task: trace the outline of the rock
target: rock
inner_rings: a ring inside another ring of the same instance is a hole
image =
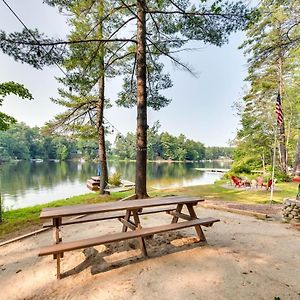
[[[291,223],[298,224],[300,223],[300,218],[299,220],[297,219],[293,219],[292,218]]]

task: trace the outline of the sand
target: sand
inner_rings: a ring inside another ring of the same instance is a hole
[[[146,241],[149,257],[145,259],[141,256],[138,243],[134,240],[65,253],[62,263],[63,280],[55,280],[56,264],[52,257],[37,257],[38,248],[52,242],[52,231],[47,232],[4,246],[0,248],[0,299],[117,299],[226,299],[273,299],[277,296],[281,299],[300,299],[300,232],[286,224],[260,220],[251,217],[207,209],[199,206],[195,209],[199,217],[209,216],[218,217],[222,221],[205,230],[208,244],[204,245],[197,242],[193,228],[157,235],[152,239]],[[99,235],[110,232],[119,232],[121,224],[115,220],[69,226],[63,227],[63,239],[66,241]],[[141,218],[144,226],[163,224],[170,221],[170,216],[161,213]]]

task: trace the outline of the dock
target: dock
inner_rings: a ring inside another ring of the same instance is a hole
[[[220,173],[226,173],[230,171],[230,169],[213,168],[194,168],[197,170],[205,172]]]
[[[134,188],[135,187],[135,183],[130,181],[121,179],[121,186],[118,187],[110,186],[106,189],[105,190],[105,191],[114,192],[121,192],[130,190]],[[89,189],[93,191],[99,191],[100,179],[100,177],[98,176],[94,176],[90,178],[92,179],[88,179],[86,184]]]

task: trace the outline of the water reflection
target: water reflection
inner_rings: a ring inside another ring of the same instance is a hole
[[[19,208],[41,203],[45,203],[50,201],[84,193],[89,192],[85,184],[87,179],[96,174],[97,164],[89,162],[79,163],[81,162],[44,162],[40,163],[28,162],[19,162],[0,165],[1,192],[4,200],[4,205],[5,209]],[[217,162],[208,162],[204,163],[148,163],[147,174],[147,179],[148,189],[186,186],[212,183],[219,178],[221,174],[202,172],[193,168],[211,167],[216,168],[229,168],[228,164],[221,165]],[[109,162],[109,174],[117,171],[121,173],[122,178],[135,182],[135,162]]]

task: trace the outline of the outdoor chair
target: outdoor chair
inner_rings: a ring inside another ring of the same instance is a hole
[[[235,176],[231,176],[232,184],[236,187],[240,188],[242,185],[242,181],[236,177]]]
[[[256,189],[258,187],[263,188],[261,187],[265,186],[263,182],[263,177],[261,176],[259,176],[256,181],[257,181]]]
[[[251,181],[251,189],[254,189],[255,188],[256,190],[257,186],[257,180],[253,179]]]
[[[251,187],[251,184],[247,177],[246,177],[241,180],[241,185],[245,187]]]
[[[260,186],[261,188],[263,187],[267,189],[265,190],[269,190],[271,187],[273,183],[273,180],[271,179],[268,180],[267,183],[264,183],[263,181],[263,177],[259,176],[257,179],[257,186]]]
[[[269,179],[267,183],[267,185],[265,185],[267,191],[268,190],[271,188],[271,187],[273,183],[272,179]]]

